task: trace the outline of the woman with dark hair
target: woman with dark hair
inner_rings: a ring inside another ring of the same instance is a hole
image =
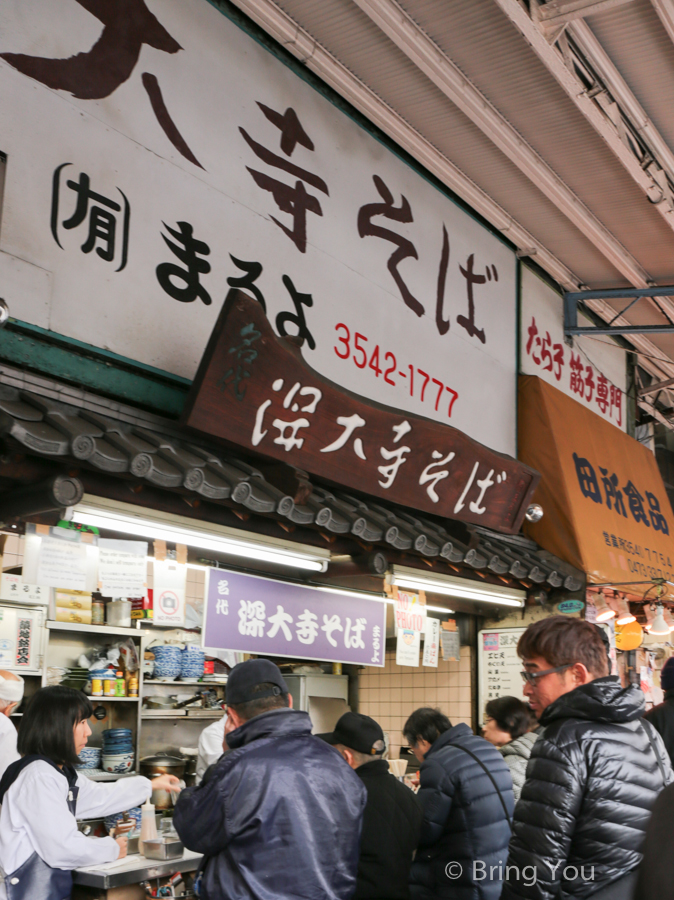
[[[113,783],[96,783],[78,774],[74,768],[91,732],[88,722],[93,710],[89,699],[79,691],[61,686],[49,686],[37,691],[30,702],[19,727],[18,750],[22,758],[9,766],[0,782],[0,900],[65,900],[72,894],[72,869],[113,861],[126,855],[127,840],[125,836],[96,839],[86,837],[77,829],[76,814],[81,818],[103,817],[144,803],[154,788],[179,791],[179,780],[173,776],[162,776],[151,781],[143,777],[125,778]]]
[[[510,770],[513,782],[513,792],[516,803],[518,801],[526,778],[527,765],[535,742],[539,735],[535,732],[536,723],[530,708],[521,699],[511,696],[506,696],[491,700],[486,704],[485,711],[486,722],[483,731],[484,738],[499,748]]]

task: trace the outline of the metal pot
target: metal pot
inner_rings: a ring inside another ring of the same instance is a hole
[[[166,696],[151,696],[144,699],[144,706],[148,709],[174,709],[177,705],[177,695],[170,695]]]
[[[159,775],[168,774],[174,775],[179,778],[183,778],[187,761],[182,758],[164,754],[157,755],[143,758],[140,762],[139,768],[140,774],[151,779]],[[169,809],[173,807],[172,795],[168,791],[160,790],[153,790],[151,800],[157,809]]]

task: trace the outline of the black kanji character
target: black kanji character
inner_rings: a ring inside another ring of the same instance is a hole
[[[207,274],[211,269],[210,263],[198,257],[210,255],[210,248],[206,243],[193,238],[193,225],[180,220],[177,231],[164,223],[164,228],[180,243],[175,243],[162,234],[163,240],[179,260],[184,264],[185,268],[172,263],[162,263],[156,267],[157,278],[164,291],[179,302],[192,302],[199,298],[206,305],[210,305],[212,301],[210,295],[200,283],[199,273]],[[177,286],[172,279],[177,279],[185,284],[184,288]]]
[[[307,212],[311,212],[319,216],[323,215],[322,208],[317,197],[307,192],[304,181],[329,196],[328,186],[323,179],[311,172],[301,168],[283,157],[274,153],[252,138],[241,126],[239,131],[258,158],[269,165],[287,172],[297,179],[294,186],[285,183],[257,170],[247,167],[247,169],[259,187],[271,193],[277,205],[282,212],[289,213],[293,220],[293,227],[289,228],[271,215],[271,220],[288,235],[302,253],[306,252],[307,236]],[[298,144],[311,151],[314,151],[314,144],[306,133],[293,109],[288,107],[283,115],[258,102],[260,108],[268,120],[281,131],[280,143],[281,151],[290,157]]]
[[[457,316],[457,322],[465,328],[471,337],[475,336],[484,344],[486,340],[484,329],[478,329],[475,323],[475,309],[473,289],[473,285],[478,284],[484,284],[487,280],[484,275],[477,275],[473,273],[474,257],[472,253],[468,258],[466,268],[460,266],[461,274],[466,278],[468,302],[468,316]]]
[[[608,470],[599,466],[599,470],[602,476],[602,481],[605,493],[606,503],[608,509],[612,509],[612,500],[617,513],[627,518],[622,492],[618,488],[619,478],[615,473],[608,477]]]
[[[580,489],[583,495],[589,498],[596,503],[602,504],[602,500],[594,468],[586,458],[581,458],[574,451],[573,458]]]
[[[246,273],[244,276],[227,278],[227,283],[230,287],[248,290],[260,304],[266,314],[266,303],[261,291],[255,283],[263,271],[263,267],[259,262],[238,260],[234,256],[230,254],[230,258],[238,268]]]
[[[89,253],[95,248],[98,256],[109,263],[114,259],[116,251],[117,213],[121,212],[122,206],[117,202],[97,192],[91,190],[89,176],[82,172],[79,177],[79,181],[68,180],[66,184],[77,196],[74,212],[69,218],[62,221],[62,227],[67,230],[75,229],[89,216],[89,228],[87,238],[81,246],[83,253]],[[52,177],[51,230],[56,243],[63,249],[58,234],[61,171],[71,163],[66,163],[57,167]],[[121,256],[121,261],[117,271],[121,271],[127,264],[130,211],[130,205],[124,193],[118,188],[124,204]]]
[[[307,326],[303,306],[312,307],[313,303],[312,294],[298,292],[289,276],[283,275],[282,280],[289,293],[295,307],[295,313],[287,312],[279,313],[276,318],[276,328],[281,336],[289,336],[286,327],[287,322],[297,326],[297,335],[289,335],[306,341],[313,351],[317,345]]]
[[[649,512],[654,531],[659,531],[666,535],[669,535],[669,527],[666,519],[660,509],[659,499],[653,494],[649,492],[646,492],[646,496],[649,506]]]
[[[651,527],[647,516],[643,506],[644,497],[640,493],[634,484],[630,481],[624,486],[623,490],[628,498],[630,510],[636,523],[643,522],[647,527]]]
[[[424,315],[425,311],[424,307],[411,293],[398,271],[398,267],[402,261],[408,258],[418,259],[418,254],[414,245],[406,238],[384,227],[372,224],[372,218],[381,215],[390,220],[405,223],[413,222],[413,216],[409,202],[405,196],[401,196],[401,206],[396,208],[392,193],[384,182],[378,175],[374,175],[373,180],[378,191],[384,202],[365,204],[359,209],[357,223],[360,237],[375,236],[394,244],[398,249],[388,258],[387,267],[397,286],[406,305],[418,316]]]

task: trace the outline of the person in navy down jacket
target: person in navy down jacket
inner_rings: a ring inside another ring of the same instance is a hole
[[[187,848],[205,855],[199,896],[204,900],[349,900],[355,891],[361,827],[368,792],[356,774],[331,746],[312,735],[309,714],[292,708],[292,697],[277,665],[267,660],[255,659],[234,666],[227,683],[227,721],[225,732],[230,752],[207,771],[201,784],[183,791],[174,810],[173,824]]]
[[[439,709],[422,708],[415,711],[405,723],[403,734],[421,765],[419,772],[420,784],[418,795],[424,814],[419,848],[410,875],[411,900],[499,900],[502,886],[500,870],[506,859],[514,805],[511,774],[503,758],[497,749],[463,723],[454,726]]]
[[[553,616],[530,625],[520,638],[516,649],[523,662],[526,696],[544,731],[533,747],[522,792],[516,808],[502,900],[567,900],[593,897],[614,900],[631,898],[651,809],[659,792],[672,776],[669,760],[662,740],[653,727],[642,721],[646,698],[636,684],[623,689],[618,677],[608,676],[608,657],[600,628],[590,623],[565,616]]]

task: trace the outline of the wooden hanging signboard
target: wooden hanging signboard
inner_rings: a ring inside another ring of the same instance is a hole
[[[506,533],[517,533],[540,476],[536,471],[510,457],[488,449],[451,426],[371,402],[349,392],[319,375],[305,362],[295,341],[276,337],[261,305],[242,291],[232,290],[226,299],[201,362],[186,405],[183,424],[202,433],[296,467],[337,485],[417,510],[480,525]]]

